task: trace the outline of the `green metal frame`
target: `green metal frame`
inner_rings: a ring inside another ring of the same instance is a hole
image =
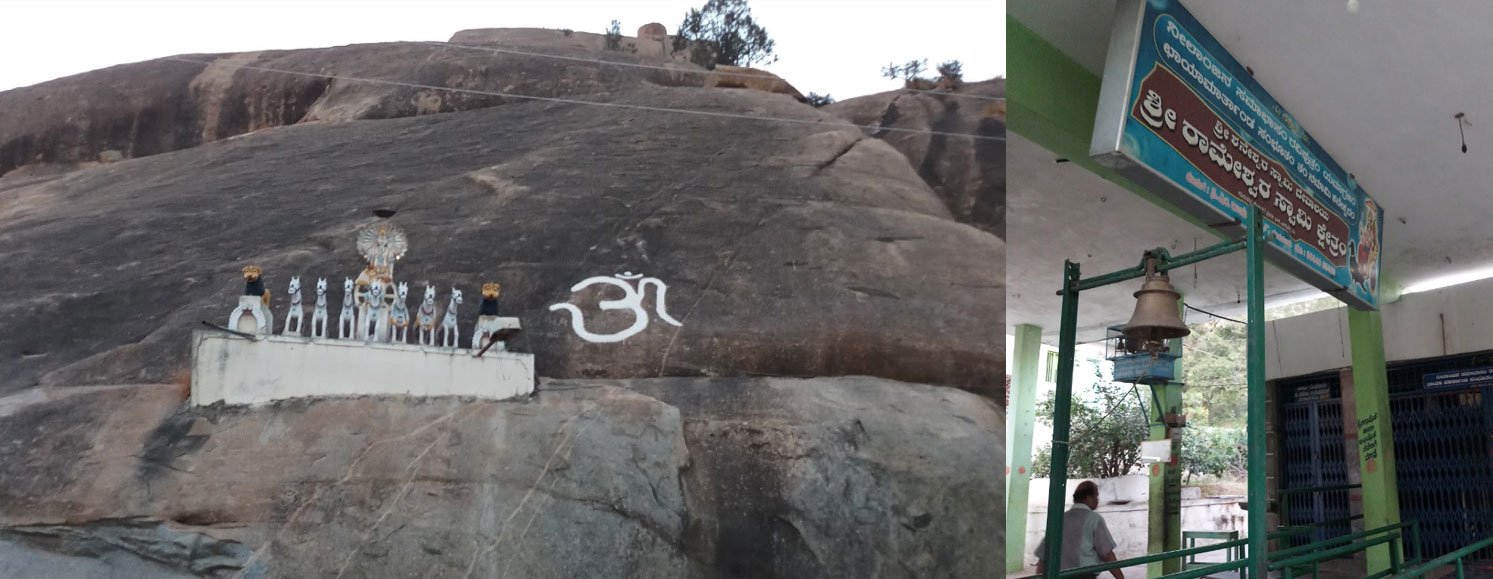
[[[1196,547],[1198,540],[1238,541],[1238,531],[1184,531],[1182,533],[1183,544],[1188,548]],[[1206,562],[1199,563],[1196,559],[1196,554],[1192,554],[1183,560],[1183,570],[1189,570],[1202,568],[1213,564]],[[1245,555],[1242,543],[1236,550],[1237,560],[1243,560]]]
[[[1271,562],[1267,541],[1304,531],[1310,526],[1285,528],[1275,533],[1266,532],[1265,443],[1265,395],[1263,261],[1264,237],[1257,207],[1250,207],[1246,237],[1239,241],[1228,241],[1194,252],[1173,257],[1162,247],[1151,251],[1147,258],[1154,258],[1156,271],[1167,271],[1244,249],[1246,256],[1247,312],[1247,413],[1248,469],[1247,539],[1177,550],[1071,570],[1060,570],[1062,539],[1061,527],[1064,513],[1071,426],[1072,379],[1076,353],[1077,309],[1079,292],[1142,277],[1146,274],[1146,259],[1137,266],[1087,279],[1081,277],[1079,264],[1065,260],[1064,271],[1059,349],[1050,470],[1051,476],[1046,531],[1047,542],[1044,560],[1049,562],[1042,576],[1048,579],[1064,579],[1224,549],[1245,548],[1241,559],[1167,575],[1163,579],[1191,579],[1226,570],[1241,569],[1241,577],[1267,577],[1270,570],[1281,570],[1288,579],[1308,566],[1314,576],[1319,562],[1383,545],[1388,545],[1389,567],[1369,577],[1417,578],[1443,566],[1454,565],[1458,579],[1465,578],[1464,558],[1493,544],[1493,538],[1482,540],[1402,572],[1402,530],[1408,533],[1416,562],[1422,560],[1418,521],[1401,522],[1277,552]],[[1352,489],[1359,484],[1282,490],[1282,500],[1293,493]]]
[[[1147,257],[1155,259],[1155,271],[1162,272],[1242,250],[1246,251],[1248,386],[1247,434],[1248,448],[1248,493],[1246,553],[1245,559],[1181,573],[1167,577],[1201,577],[1193,574],[1244,567],[1245,576],[1266,577],[1266,554],[1267,550],[1265,468],[1265,393],[1263,261],[1264,236],[1258,208],[1251,205],[1247,219],[1247,232],[1244,240],[1223,242],[1201,250],[1173,257],[1163,248],[1152,250]],[[1081,278],[1079,264],[1065,260],[1063,285],[1058,294],[1063,298],[1059,339],[1059,353],[1051,451],[1049,500],[1046,527],[1047,547],[1043,560],[1049,562],[1043,574],[1047,579],[1057,579],[1066,574],[1059,570],[1062,548],[1062,522],[1065,510],[1073,372],[1076,354],[1077,311],[1079,292],[1146,276],[1146,258],[1138,266],[1086,279]],[[1087,572],[1140,564],[1201,551],[1185,549],[1087,568]],[[1235,546],[1231,542],[1218,545]]]

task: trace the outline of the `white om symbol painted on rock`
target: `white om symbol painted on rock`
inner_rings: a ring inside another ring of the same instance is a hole
[[[603,300],[598,303],[601,310],[631,310],[635,316],[635,321],[630,327],[612,334],[595,334],[585,330],[583,314],[578,306],[568,303],[561,303],[550,306],[550,311],[566,310],[571,311],[571,327],[580,338],[592,343],[610,343],[621,342],[644,330],[649,325],[649,317],[642,304],[649,285],[656,286],[655,299],[655,310],[658,317],[664,321],[675,326],[683,324],[668,315],[665,303],[667,285],[656,278],[644,278],[642,274],[624,272],[615,276],[599,276],[588,278],[571,287],[572,294],[594,284],[610,284],[623,290],[624,298],[616,300]],[[638,279],[636,288],[631,284]]]

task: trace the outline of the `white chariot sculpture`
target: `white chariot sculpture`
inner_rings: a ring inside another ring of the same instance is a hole
[[[481,304],[468,341],[461,341],[460,326],[474,321],[459,315],[464,291],[452,285],[444,312],[438,306],[438,286],[426,282],[423,298],[409,305],[410,283],[395,281],[393,268],[409,247],[403,231],[387,221],[378,221],[358,232],[357,249],[366,261],[359,274],[344,279],[337,330],[332,331],[328,279],[304,275],[288,276],[287,310],[282,313],[284,324],[277,335],[268,280],[258,266],[243,267],[244,289],[225,326],[209,321],[203,323],[216,329],[194,332],[192,403],[198,407],[216,404],[259,405],[282,399],[356,395],[389,396],[456,396],[505,401],[532,393],[536,384],[534,354],[507,351],[506,342],[520,330],[518,318],[498,316],[499,283],[492,282],[482,285]],[[309,334],[304,326],[310,299],[302,300],[302,280],[316,280]],[[375,211],[375,215],[387,220],[392,211]]]
[[[459,308],[463,301],[462,290],[452,286],[445,312],[437,308],[437,287],[427,282],[423,298],[413,313],[408,306],[409,284],[393,280],[394,264],[408,252],[408,239],[400,228],[387,221],[381,221],[358,231],[357,249],[366,262],[364,269],[354,278],[345,278],[336,336],[331,336],[328,285],[327,278],[317,278],[310,332],[311,339],[334,338],[367,343],[410,343],[413,327],[415,343],[422,346],[436,346],[439,331],[439,347],[451,350],[462,349]],[[471,350],[479,354],[487,350],[506,351],[506,341],[521,330],[519,318],[499,316],[498,303],[501,287],[496,281],[482,285],[482,302],[468,344]],[[274,318],[270,311],[270,292],[266,289],[260,268],[252,265],[244,268],[245,290],[229,319],[227,329],[246,334],[273,334]],[[304,338],[306,306],[302,298],[301,276],[291,276],[288,287],[289,303],[281,335]],[[379,211],[377,215],[386,219],[393,212]]]

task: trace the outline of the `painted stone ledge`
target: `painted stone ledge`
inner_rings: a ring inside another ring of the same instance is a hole
[[[493,350],[478,358],[468,349],[283,336],[259,336],[253,340],[225,333],[201,330],[193,333],[192,404],[206,406],[221,402],[230,405],[260,405],[279,400],[320,397],[367,396],[468,397],[491,400],[509,399],[532,394],[535,384],[534,355]]]

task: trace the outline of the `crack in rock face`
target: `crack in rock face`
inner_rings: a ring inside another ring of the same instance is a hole
[[[887,142],[904,155],[917,170],[918,175],[946,206],[955,219],[972,225],[1004,239],[1005,169],[1005,80],[999,79],[965,84],[947,94],[911,93],[896,91],[854,98],[827,105],[824,109],[857,124],[881,127],[868,136]],[[978,140],[911,132],[893,131],[888,128],[978,135],[991,138]]]

